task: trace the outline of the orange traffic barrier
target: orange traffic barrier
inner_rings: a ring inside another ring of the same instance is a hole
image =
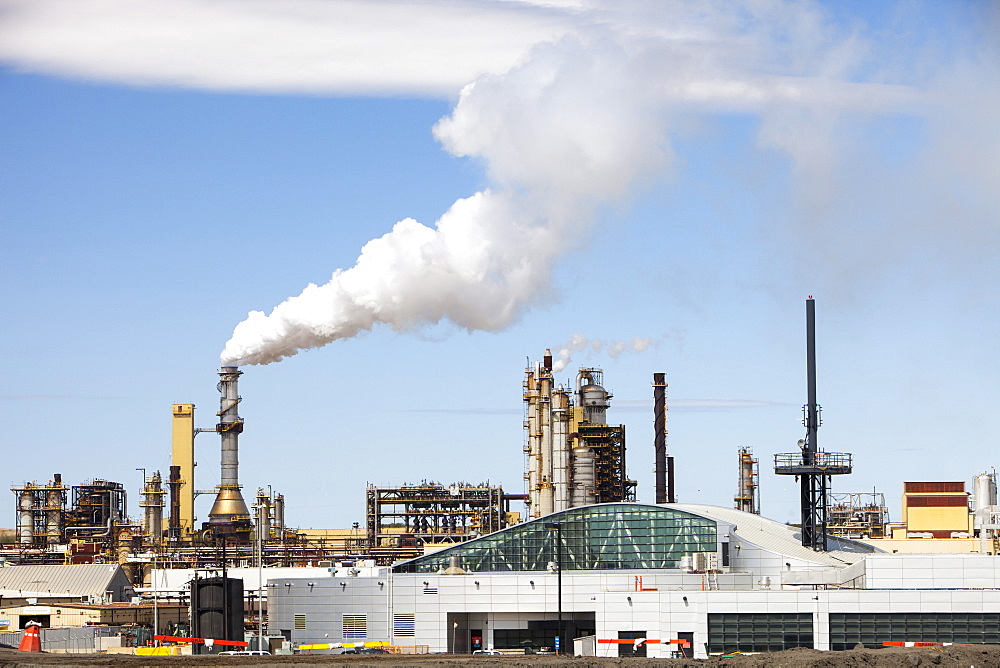
[[[946,646],[955,645],[969,645],[974,643],[962,643],[940,642],[907,642],[883,641],[882,646],[910,647]]]
[[[598,639],[597,643],[622,644],[626,644],[631,645],[636,644],[637,640],[641,640],[641,644],[676,644],[686,648],[690,648],[690,642],[682,639],[665,640],[655,639]]]
[[[209,646],[214,645],[222,645],[240,647],[247,647],[248,643],[244,641],[233,641],[217,639],[210,639],[176,636],[156,635],[153,639],[163,642],[192,643],[205,644]]]
[[[19,651],[32,652],[41,652],[41,646],[39,628],[41,627],[35,622],[29,622],[24,629],[24,634],[18,648]]]

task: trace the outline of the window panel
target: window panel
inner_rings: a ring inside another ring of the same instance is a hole
[[[737,651],[747,652],[780,651],[796,647],[813,647],[812,615],[808,613],[713,613],[708,615],[709,625],[709,652],[726,652]]]
[[[698,552],[715,552],[718,529],[714,521],[674,509],[645,507],[635,504],[616,504],[612,506],[575,508],[546,517],[544,521],[515,526],[496,533],[395,566],[397,572],[431,573],[448,566],[449,556],[459,556],[464,569],[480,572],[545,570],[549,562],[556,561],[557,539],[561,533],[560,549],[563,569],[570,570],[677,568],[682,557]],[[561,527],[559,533],[543,525],[556,521]]]
[[[860,613],[856,614],[830,613],[830,636],[831,650],[852,649],[858,642],[873,648],[882,647],[884,641],[905,642],[954,642],[984,644],[993,644],[1000,639],[1000,613]],[[849,622],[854,619],[860,623],[860,629]]]

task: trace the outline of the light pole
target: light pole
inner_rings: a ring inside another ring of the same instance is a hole
[[[563,626],[562,609],[562,547],[561,524],[557,523],[545,523],[546,528],[555,530],[556,536],[555,564],[557,576],[557,612],[558,616],[557,627],[557,632],[555,642],[555,651],[558,656],[561,652],[561,646]]]

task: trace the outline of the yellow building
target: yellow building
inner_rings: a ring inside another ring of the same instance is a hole
[[[965,489],[965,481],[931,481],[929,482],[905,482],[902,500],[902,522],[904,526],[893,530],[893,539],[913,538],[960,539],[973,537],[973,516],[970,511],[969,494]]]
[[[904,483],[904,492],[902,496],[902,522],[889,525],[884,539],[861,539],[866,543],[888,552],[909,553],[979,553],[983,542],[975,536],[974,515],[970,508],[970,497],[964,481],[913,481]],[[990,540],[986,549],[992,550],[994,542]]]

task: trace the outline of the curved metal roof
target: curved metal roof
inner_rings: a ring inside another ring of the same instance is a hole
[[[868,554],[883,552],[872,546],[859,542],[828,535],[829,552],[818,552],[802,546],[799,528],[739,510],[715,506],[695,504],[663,504],[667,507],[673,507],[726,523],[735,527],[733,533],[741,540],[787,557],[829,565],[845,565],[855,563]]]

